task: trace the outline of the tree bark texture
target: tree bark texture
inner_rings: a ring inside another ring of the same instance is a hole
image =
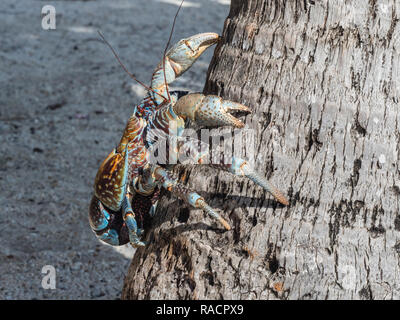
[[[205,166],[178,170],[178,174],[186,174],[187,184],[201,193],[212,207],[218,208],[234,229],[223,233],[214,222],[199,211],[190,208],[168,195],[160,204],[149,235],[150,245],[136,252],[124,284],[123,299],[400,299],[399,259],[400,251],[400,218],[399,211],[400,189],[400,115],[399,111],[400,75],[400,1],[390,0],[351,1],[343,0],[300,1],[268,0],[232,0],[230,13],[225,22],[222,41],[215,50],[204,91],[247,105],[254,111],[244,121],[256,125],[256,167],[290,197],[290,206],[283,207],[250,181]]]

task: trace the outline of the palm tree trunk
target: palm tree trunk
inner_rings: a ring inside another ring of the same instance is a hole
[[[400,249],[400,165],[400,115],[399,111],[400,41],[400,2],[393,0],[349,1],[337,0],[305,1],[263,0],[234,0],[224,26],[223,41],[216,48],[204,91],[248,105],[254,112],[244,119],[256,132],[256,168],[290,196],[290,206],[282,207],[251,182],[208,167],[199,167],[179,170],[187,175],[187,183],[202,194],[212,207],[219,208],[234,228],[228,232],[219,232],[214,222],[199,211],[189,209],[179,201],[168,197],[161,202],[150,236],[151,244],[136,252],[125,281],[123,299],[400,299],[399,259]]]

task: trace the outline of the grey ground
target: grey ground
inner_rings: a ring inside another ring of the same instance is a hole
[[[96,30],[101,30],[117,51],[130,70],[141,80],[149,82],[154,67],[160,61],[179,0],[48,1],[20,0],[0,0],[0,219],[0,299],[118,299],[133,251],[129,246],[118,249],[102,244],[96,240],[88,225],[87,212],[94,178],[99,164],[117,143],[134,104],[138,103],[144,93],[143,89],[127,76],[118,65],[108,48],[100,41]],[[196,33],[213,31],[220,33],[229,10],[229,1],[223,0],[188,1],[178,17],[173,42]],[[213,48],[174,84],[174,88],[185,88],[194,91],[202,91]],[[41,8],[48,3],[56,7],[57,13],[57,29],[45,31],[41,27]],[[44,265],[53,265],[56,270],[56,290],[44,290],[41,285],[43,276],[41,272]]]

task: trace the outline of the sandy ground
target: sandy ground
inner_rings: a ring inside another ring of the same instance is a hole
[[[96,30],[101,30],[118,52],[130,70],[141,80],[149,82],[153,68],[160,61],[179,0],[130,0],[64,1],[0,0],[0,221],[0,299],[118,299],[133,251],[129,246],[116,249],[98,242],[88,225],[87,212],[94,178],[99,164],[117,143],[134,104],[138,103],[145,91],[123,72],[107,47],[100,40]],[[173,41],[201,32],[221,32],[224,20],[229,11],[229,1],[223,0],[188,0],[178,18]],[[191,69],[175,82],[173,87],[198,91],[202,90],[213,49],[211,49]],[[48,3],[56,8],[56,30],[43,30],[41,26],[41,9]],[[56,269],[56,290],[42,289],[42,267],[50,264]]]

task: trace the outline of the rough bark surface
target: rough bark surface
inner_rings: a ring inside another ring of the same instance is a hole
[[[399,265],[400,243],[400,217],[399,212],[400,184],[399,93],[400,1],[332,1],[234,0],[223,30],[224,41],[217,47],[210,67],[205,91],[248,105],[255,113],[246,117],[245,122],[255,124],[257,135],[256,147],[257,153],[256,168],[290,196],[290,206],[282,207],[251,182],[208,167],[186,169],[187,183],[202,193],[212,206],[220,209],[233,227],[232,231],[222,232],[214,222],[203,214],[168,196],[162,201],[148,238],[151,242],[147,247],[136,252],[124,284],[123,299],[400,299]]]

